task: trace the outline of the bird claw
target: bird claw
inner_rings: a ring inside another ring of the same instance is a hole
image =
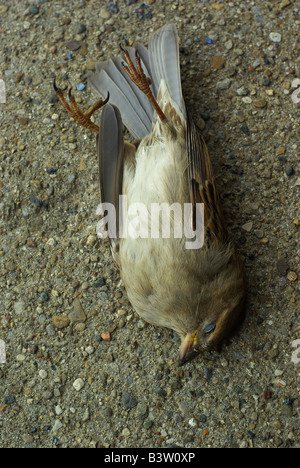
[[[136,49],[135,54],[136,63],[135,66],[131,59],[127,50],[120,44],[119,46],[123,54],[125,62],[122,60],[122,65],[124,70],[127,74],[131,80],[147,97],[162,121],[166,120],[166,116],[161,109],[153,95],[153,94],[150,88],[151,82],[150,78],[146,76],[143,70],[140,55]]]
[[[107,97],[104,101],[102,100],[97,101],[91,109],[86,113],[85,113],[79,108],[74,96],[72,94],[72,88],[68,89],[68,94],[69,102],[67,102],[63,94],[63,91],[59,88],[58,88],[54,79],[53,83],[53,87],[56,94],[63,106],[66,110],[72,117],[76,121],[81,125],[86,128],[96,133],[99,133],[99,127],[91,121],[91,117],[95,111],[102,107],[108,102],[109,98],[109,92]]]

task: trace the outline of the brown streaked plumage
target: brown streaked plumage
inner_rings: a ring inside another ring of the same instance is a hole
[[[109,93],[109,102],[104,105],[97,139],[102,203],[112,203],[121,214],[121,222],[118,218],[115,225],[107,227],[110,235],[111,249],[133,307],[143,319],[155,325],[171,328],[177,332],[181,339],[180,354],[180,365],[189,360],[202,350],[217,349],[233,332],[243,317],[245,293],[245,279],[243,266],[229,238],[214,178],[211,161],[205,141],[187,111],[182,94],[180,75],[177,31],[175,25],[166,25],[151,35],[148,50],[139,44],[135,44],[125,50],[121,48],[123,55],[97,65],[95,74],[89,76],[89,83],[103,99]],[[204,205],[204,243],[201,249],[186,248],[187,232],[179,238],[174,234],[181,220],[170,210],[167,216],[171,229],[169,238],[163,237],[161,227],[157,238],[122,236],[122,224],[131,220],[128,207],[141,202],[145,208],[149,223],[155,221],[152,211],[153,204],[165,204],[169,207],[179,206],[183,209],[185,204],[191,204],[191,228],[196,230],[200,211],[199,203]],[[100,100],[88,114],[81,114],[73,100],[71,110],[60,92],[59,97],[66,109],[80,122],[88,128],[91,115],[100,105]],[[134,144],[124,141],[122,123],[126,126],[136,140]],[[119,195],[126,195],[127,206],[121,201]]]

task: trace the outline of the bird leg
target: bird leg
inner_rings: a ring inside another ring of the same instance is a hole
[[[56,86],[55,79],[53,85],[55,91],[59,99],[63,106],[66,110],[72,117],[76,121],[81,125],[86,128],[96,133],[99,133],[99,127],[92,122],[91,119],[92,114],[103,106],[107,103],[109,99],[109,95],[104,101],[102,100],[97,101],[87,113],[83,113],[83,111],[79,108],[73,95],[70,88],[68,92],[69,102],[67,102],[65,98],[61,89]]]
[[[135,83],[138,87],[147,97],[162,121],[166,121],[166,117],[154,97],[150,88],[151,81],[149,77],[146,77],[141,64],[141,59],[137,50],[135,54],[136,58],[136,65],[134,65],[131,59],[127,50],[120,45],[120,48],[123,53],[126,64],[123,61],[122,64],[123,68],[133,83]]]

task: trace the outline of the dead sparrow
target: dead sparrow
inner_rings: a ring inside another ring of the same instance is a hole
[[[97,148],[99,159],[101,198],[103,204],[115,206],[118,219],[106,225],[110,237],[112,254],[117,264],[129,298],[134,308],[145,321],[175,330],[180,335],[180,365],[204,350],[217,349],[233,332],[243,316],[245,293],[245,280],[243,266],[228,236],[216,187],[208,150],[202,136],[194,124],[186,108],[182,93],[180,74],[177,28],[169,23],[151,35],[148,50],[139,44],[125,50],[121,48],[123,57],[114,57],[110,60],[97,64],[96,73],[89,77],[89,83],[102,98],[109,96],[105,101],[99,100],[87,114],[81,113],[70,91],[70,103],[66,102],[60,89],[55,86],[58,96],[65,107],[78,122],[97,133]],[[130,206],[135,205],[146,207],[144,214],[148,222],[147,227],[155,225],[152,207],[163,205],[170,207],[163,221],[168,221],[170,228],[170,236],[162,236],[162,212],[156,224],[160,226],[158,236],[124,235],[124,226],[136,221],[130,217]],[[175,233],[183,218],[175,215],[175,208],[180,208],[183,215],[186,204],[191,207],[188,222],[193,233],[202,228],[204,239],[202,246],[186,246],[191,236],[185,232],[180,236]],[[100,129],[89,119],[93,112],[103,106]],[[123,140],[123,123],[136,140],[132,143]],[[201,214],[204,205],[204,219]]]

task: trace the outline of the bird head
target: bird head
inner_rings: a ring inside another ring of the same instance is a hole
[[[214,350],[219,351],[223,343],[231,337],[241,323],[244,317],[244,306],[245,298],[244,277],[242,276],[234,281],[227,280],[216,288],[212,283],[207,286],[207,290],[201,292],[196,313],[189,315],[190,319],[186,332],[181,335],[181,343],[179,353],[179,365],[182,365],[196,357],[201,351],[210,350]]]

